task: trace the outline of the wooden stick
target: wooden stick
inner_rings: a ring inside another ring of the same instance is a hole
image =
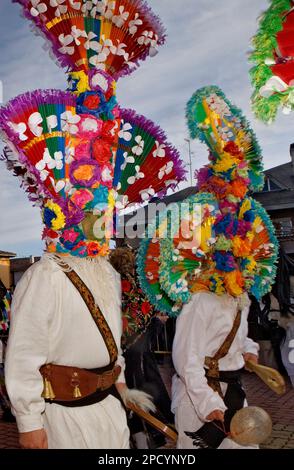
[[[146,412],[142,409],[131,403],[128,403],[127,408],[134,412],[140,417],[145,420],[145,421],[167,437],[176,442],[178,437],[177,432],[172,429],[168,426],[156,418],[151,415],[150,413]]]
[[[269,388],[279,395],[283,395],[286,391],[286,386],[285,381],[281,374],[277,370],[255,363],[251,361],[246,361],[246,368],[251,371],[257,374],[264,382]]]

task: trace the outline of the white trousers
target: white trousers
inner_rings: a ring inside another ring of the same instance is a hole
[[[54,404],[46,404],[45,412],[43,416],[45,429],[48,437],[48,445],[49,449],[129,449],[129,429],[127,425],[126,414],[119,400],[110,395],[106,399],[93,405],[82,407],[66,407]]]

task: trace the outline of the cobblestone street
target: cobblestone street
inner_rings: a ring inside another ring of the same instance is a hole
[[[246,389],[249,405],[253,405],[263,407],[271,416],[273,423],[273,430],[271,438],[261,447],[271,449],[294,449],[294,390],[287,381],[287,391],[285,395],[279,396],[273,393],[256,375],[248,373],[244,373],[243,382]],[[18,448],[17,437],[17,432],[15,423],[5,423],[0,418],[0,449],[14,449]]]

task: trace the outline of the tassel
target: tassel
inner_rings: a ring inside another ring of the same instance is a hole
[[[81,392],[78,385],[75,385],[73,394],[73,398],[81,398],[82,396]]]
[[[42,395],[43,398],[51,400],[54,400],[56,396],[55,396],[51,382],[46,378],[44,378],[44,389]]]

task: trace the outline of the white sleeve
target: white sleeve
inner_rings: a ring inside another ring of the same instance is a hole
[[[43,427],[42,414],[45,408],[45,402],[41,396],[43,388],[43,381],[39,370],[41,366],[47,362],[49,342],[49,324],[54,312],[54,290],[51,286],[50,275],[46,275],[41,264],[38,266],[34,266],[26,272],[17,287],[13,296],[10,333],[5,361],[5,377],[7,390],[12,406],[12,410],[15,415],[19,432],[29,432]]]
[[[258,356],[259,350],[260,348],[258,344],[251,339],[247,337],[246,338],[244,344],[244,348],[243,353],[251,353],[257,356]]]
[[[173,360],[176,372],[181,379],[185,384],[187,392],[200,419],[204,421],[209,414],[215,410],[220,410],[225,411],[226,407],[221,397],[208,384],[205,376],[204,365],[206,346],[206,332],[207,326],[204,315],[208,316],[209,305],[201,301],[201,294],[195,294],[189,304],[185,305],[177,321],[176,330],[173,346]]]

